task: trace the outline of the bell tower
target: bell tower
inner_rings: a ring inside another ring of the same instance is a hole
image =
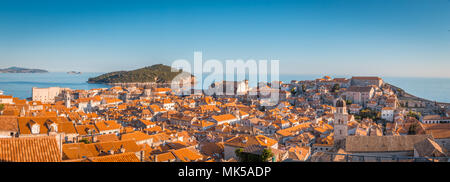
[[[65,96],[65,106],[68,108],[72,107],[71,106],[71,98],[70,93],[66,91],[65,94],[64,98]]]
[[[151,86],[149,85],[145,85],[144,88],[144,96],[146,97],[150,97],[151,95]]]
[[[335,105],[336,107],[336,112],[334,116],[334,122],[333,120],[334,128],[334,137],[335,143],[339,141],[341,141],[345,140],[345,139],[348,134],[348,119],[349,117],[346,108],[346,102],[342,99],[341,98],[337,100]]]

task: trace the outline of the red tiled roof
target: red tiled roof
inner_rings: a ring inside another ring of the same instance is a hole
[[[17,117],[15,116],[0,116],[0,131],[18,131],[18,124]]]
[[[129,152],[127,153],[117,154],[113,155],[109,155],[105,156],[88,158],[89,161],[94,162],[140,162],[139,158],[133,152]]]
[[[367,77],[362,76],[358,77],[352,77],[352,79],[363,80],[381,80],[381,78],[379,77]]]
[[[228,114],[225,114],[221,115],[216,115],[212,116],[213,119],[219,122],[221,121],[225,121],[237,119],[234,115]]]
[[[59,148],[55,137],[46,136],[44,137],[16,138],[0,138],[0,162],[61,162],[61,153]]]

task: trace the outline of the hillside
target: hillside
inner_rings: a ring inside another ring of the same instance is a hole
[[[45,73],[49,72],[47,70],[37,69],[31,69],[16,67],[9,67],[11,68],[1,69],[0,68],[0,73]]]
[[[177,75],[182,73],[189,74],[185,72],[182,72],[182,70],[178,70],[178,72],[172,72],[171,67],[162,64],[159,64],[130,71],[120,71],[107,73],[93,78],[89,78],[88,83],[102,83],[106,84],[113,83],[142,83],[146,82],[163,83],[168,83],[172,81]]]

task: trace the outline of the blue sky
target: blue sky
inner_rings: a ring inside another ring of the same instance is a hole
[[[367,75],[414,77],[450,77],[450,0],[355,0],[265,1],[186,1],[128,1],[111,0],[107,1],[69,0],[60,1],[46,0],[0,0],[0,68],[16,66],[47,69],[51,71],[63,71],[104,72],[134,69],[158,63],[170,64],[177,59],[193,60],[193,51],[202,51],[204,60],[211,59],[279,59],[281,73],[296,74]]]

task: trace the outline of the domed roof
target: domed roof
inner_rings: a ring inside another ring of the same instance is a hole
[[[346,103],[343,99],[339,98],[336,102],[336,107],[346,107]]]

